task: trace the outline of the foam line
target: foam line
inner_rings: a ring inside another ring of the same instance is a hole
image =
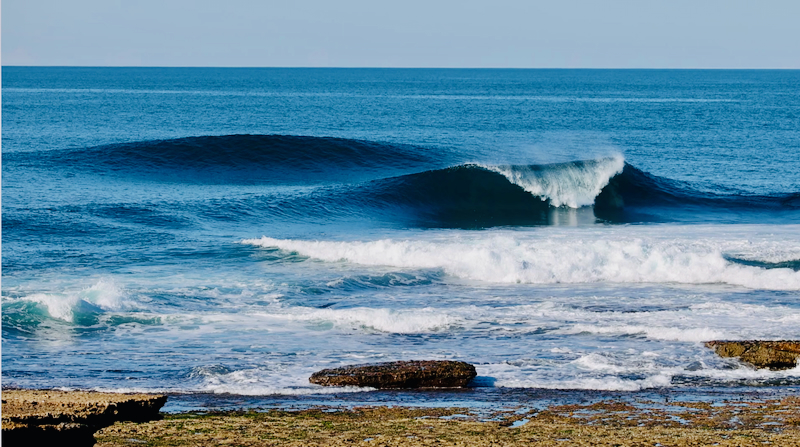
[[[488,235],[469,239],[456,237],[449,240],[401,240],[385,239],[373,241],[311,241],[263,237],[259,239],[246,239],[241,243],[264,247],[275,248],[330,262],[348,262],[357,264],[418,269],[441,269],[448,274],[460,278],[497,283],[525,283],[536,284],[609,282],[618,283],[668,283],[701,284],[722,283],[754,289],[779,290],[800,290],[800,273],[787,268],[769,269],[733,263],[727,260],[717,245],[694,240],[602,236],[584,237],[532,238],[503,235]]]

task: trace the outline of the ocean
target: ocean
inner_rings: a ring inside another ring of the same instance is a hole
[[[476,402],[544,391],[630,392],[800,389],[800,368],[786,371],[755,370],[734,360],[719,358],[702,342],[715,339],[797,339],[800,329],[800,71],[671,70],[284,69],[2,67],[2,385],[6,387],[166,392],[186,396],[254,396],[291,402],[295,399],[394,399],[398,396],[356,388],[324,388],[307,382],[314,370],[344,365],[410,359],[453,359],[474,363],[479,375],[458,400]],[[446,400],[446,393],[402,395],[411,403]]]

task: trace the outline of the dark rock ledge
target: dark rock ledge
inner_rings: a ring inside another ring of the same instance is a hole
[[[118,421],[142,422],[159,419],[159,411],[168,398],[160,395],[103,393],[94,392],[42,390],[2,390],[2,445],[11,447],[21,445],[33,446],[46,445],[92,446],[95,442],[94,433],[101,428],[111,425]]]
[[[382,388],[454,388],[466,386],[477,374],[474,366],[465,362],[451,361],[412,360],[365,365],[354,365],[331,369],[327,369],[314,373],[308,380],[312,383],[327,386],[352,386]]]
[[[714,349],[716,353],[722,357],[737,357],[742,361],[753,365],[758,368],[768,368],[772,370],[784,370],[796,367],[800,353],[800,341],[796,340],[766,341],[753,340],[739,341],[732,341],[719,340],[706,342],[704,346]]]

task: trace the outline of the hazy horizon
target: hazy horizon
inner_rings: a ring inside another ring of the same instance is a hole
[[[2,64],[1,67],[35,68],[125,68],[158,69],[302,69],[313,70],[317,69],[364,70],[489,70],[581,70],[589,71],[600,70],[659,71],[796,71],[800,68],[730,68],[726,67],[704,68],[660,67],[465,67],[437,67],[433,66],[407,67],[350,66],[214,66],[210,65],[204,66],[189,65],[185,66],[138,65],[24,65]]]
[[[794,21],[800,14],[800,3],[770,0],[757,5],[743,1],[674,2],[658,4],[619,0],[600,3],[584,0],[550,3],[502,1],[489,5],[474,1],[456,3],[412,1],[401,4],[381,5],[359,0],[349,0],[332,4],[316,0],[277,4],[238,0],[223,5],[176,0],[161,2],[146,0],[132,4],[94,0],[65,3],[54,0],[6,0],[2,9],[2,66],[162,67],[389,68],[504,68],[717,69],[800,69],[800,32]]]

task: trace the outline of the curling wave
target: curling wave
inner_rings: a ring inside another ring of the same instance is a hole
[[[106,175],[133,176],[145,180],[195,183],[292,185],[281,192],[266,192],[199,203],[193,210],[213,219],[232,221],[250,218],[286,220],[315,220],[340,217],[391,221],[406,226],[469,228],[514,225],[550,225],[560,221],[553,214],[577,211],[578,221],[592,223],[598,220],[613,223],[684,221],[688,222],[723,221],[739,223],[747,222],[788,221],[800,217],[800,192],[766,195],[732,193],[728,190],[712,191],[698,188],[690,183],[657,176],[627,164],[622,156],[548,164],[518,165],[464,163],[443,150],[347,139],[272,135],[229,135],[140,142],[37,154],[9,153],[9,163],[27,163],[41,167],[49,163],[61,169]],[[90,209],[91,214],[107,214],[106,210]]]
[[[730,194],[701,191],[690,184],[652,175],[625,163],[621,156],[601,159],[542,165],[492,166],[467,164],[372,181],[347,191],[341,202],[384,209],[400,208],[434,226],[455,227],[474,227],[504,225],[548,225],[554,223],[554,214],[562,210],[577,210],[579,218],[593,222],[597,219],[614,223],[706,220],[711,213],[734,222],[761,221],[790,218],[800,212],[800,193],[767,195]]]
[[[484,166],[484,168],[501,174],[514,184],[555,207],[564,206],[572,208],[593,205],[596,198],[609,183],[612,178],[623,172],[625,165],[624,159],[620,156],[610,158],[548,165],[514,166]]]

